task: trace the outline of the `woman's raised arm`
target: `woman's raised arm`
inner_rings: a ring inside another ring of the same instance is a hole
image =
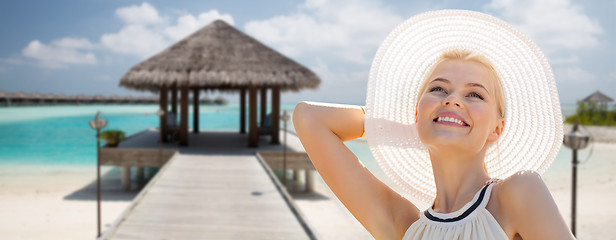
[[[363,226],[377,239],[400,239],[404,234],[406,230],[418,217],[418,210],[412,203],[401,196],[376,178],[342,142],[361,137],[364,130],[364,113],[360,106],[309,102],[300,102],[295,108],[293,115],[293,122],[298,136],[315,167],[326,183],[338,198]]]

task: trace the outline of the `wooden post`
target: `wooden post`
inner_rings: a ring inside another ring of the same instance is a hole
[[[298,169],[293,169],[293,180],[296,181],[300,180],[300,170]]]
[[[264,87],[261,88],[260,108],[260,126],[263,127],[264,127],[266,115],[267,102],[266,98],[267,94],[267,89]]]
[[[280,144],[279,138],[280,126],[280,86],[274,86],[272,89],[272,127],[271,144]]]
[[[121,169],[121,176],[122,188],[125,190],[130,190],[130,166],[128,165],[123,165]]]
[[[313,192],[314,190],[314,182],[313,184],[314,178],[314,170],[307,170],[309,169],[305,170],[305,191],[308,192]]]
[[[240,133],[246,133],[246,105],[246,89],[244,88],[243,87],[240,91]]]
[[[188,86],[184,85],[186,86],[181,86],[181,92],[180,113],[180,141],[179,145],[182,146],[187,146],[188,144],[188,91]]]
[[[160,117],[160,128],[159,126],[160,134],[160,141],[165,142],[167,142],[167,125],[168,103],[168,87],[164,85],[162,85],[160,91],[160,98],[159,102],[160,106],[159,106],[161,110],[165,111],[165,113],[161,116]]]
[[[143,183],[143,182],[145,179],[145,168],[141,166],[138,166],[137,169],[137,177],[139,184]]]
[[[250,87],[249,88],[249,142],[248,146],[251,147],[258,147],[258,135],[257,122],[256,124],[257,118],[257,109],[256,105],[257,97],[257,88],[253,86],[252,86]]]
[[[171,113],[172,111],[177,118],[177,95],[178,91],[177,86],[176,84],[173,84],[171,88],[171,93],[172,99],[171,104],[172,102],[171,111]]]
[[[195,88],[193,91],[193,133],[199,133],[199,93],[200,89],[199,88]]]

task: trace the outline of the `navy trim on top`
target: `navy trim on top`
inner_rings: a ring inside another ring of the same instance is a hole
[[[442,219],[434,216],[429,213],[429,211],[425,211],[425,216],[429,219],[433,221],[442,222],[455,222],[463,219],[472,213],[481,203],[484,197],[486,191],[489,184],[487,184],[482,189],[478,199],[477,200],[472,206],[459,216],[452,218]]]

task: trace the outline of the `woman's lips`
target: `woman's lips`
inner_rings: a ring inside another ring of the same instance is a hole
[[[444,116],[440,116],[442,117],[438,117],[433,120],[435,123],[444,125],[460,127],[469,127],[469,125],[462,120],[459,119],[454,117]]]

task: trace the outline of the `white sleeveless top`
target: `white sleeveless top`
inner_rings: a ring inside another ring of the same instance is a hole
[[[418,239],[456,239],[460,240],[481,239],[508,239],[508,237],[491,213],[485,208],[490,198],[491,191],[494,181],[490,180],[480,191],[476,193],[473,199],[460,209],[451,213],[438,213],[430,208],[420,213],[420,218],[409,227],[404,235],[403,240]]]

